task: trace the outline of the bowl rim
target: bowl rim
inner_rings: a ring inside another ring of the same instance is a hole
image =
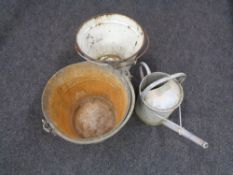
[[[93,63],[82,61],[83,62],[75,63],[71,64],[64,67],[60,69],[52,75],[48,81],[47,82],[43,90],[43,92],[41,98],[41,106],[43,115],[46,121],[49,125],[51,127],[52,131],[54,134],[59,136],[65,140],[76,144],[89,144],[98,143],[103,141],[111,137],[117,133],[127,122],[131,116],[133,112],[134,108],[135,100],[135,94],[133,86],[128,77],[120,75],[120,72],[112,68],[108,65],[103,67],[110,70],[114,72],[114,74],[118,74],[118,77],[123,78],[124,81],[126,82],[129,89],[129,95],[130,97],[127,111],[125,114],[124,118],[115,128],[108,132],[102,135],[92,138],[88,138],[82,139],[84,138],[74,139],[68,137],[59,130],[54,124],[47,113],[45,107],[45,95],[48,85],[54,77],[65,69],[65,68],[79,64],[86,63],[93,64]],[[98,66],[102,66],[100,65],[94,64],[94,65]]]
[[[139,52],[143,52],[143,49],[147,43],[145,42],[149,42],[149,38],[147,33],[143,27],[137,21],[130,17],[124,14],[116,13],[104,13],[100,14],[93,16],[89,18],[83,22],[81,24],[78,28],[78,29],[75,36],[76,36],[75,41],[75,49],[78,54],[83,58],[86,60],[91,61],[96,63],[105,64],[112,64],[117,63],[121,64],[122,63],[127,62],[132,59],[133,59],[139,55],[141,56],[137,57],[143,56],[139,54],[141,53]],[[143,41],[141,46],[138,50],[137,52],[136,52],[132,55],[127,58],[121,60],[115,61],[111,61],[101,60],[95,59],[91,57],[84,52],[82,50],[78,44],[77,39],[78,34],[83,26],[88,22],[93,19],[99,18],[103,16],[110,16],[108,15],[113,15],[122,16],[128,18],[128,19],[133,21],[141,30],[143,34]],[[146,49],[147,51],[147,48]]]

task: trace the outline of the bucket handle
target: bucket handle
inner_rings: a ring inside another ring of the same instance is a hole
[[[46,119],[42,119],[42,126],[44,131],[48,133],[52,133],[55,137],[56,134],[54,130]]]
[[[152,83],[143,90],[142,95],[143,96],[150,90],[157,86],[166,82],[173,79],[177,79],[179,83],[183,83],[183,82],[186,78],[186,74],[181,72],[182,73],[177,73],[173,74],[168,77],[165,77],[158,80]],[[139,69],[141,80],[147,75],[151,74],[151,71],[147,63],[146,63],[142,61],[141,63],[140,61],[140,65]],[[144,74],[143,67],[145,71],[145,72]]]

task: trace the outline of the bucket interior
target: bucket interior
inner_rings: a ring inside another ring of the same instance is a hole
[[[82,133],[85,128],[77,124],[77,116],[83,118],[79,119],[83,121],[88,120],[95,120],[92,117],[105,115],[105,119],[98,119],[98,121],[103,123],[110,122],[105,128],[104,131],[98,132],[97,135],[102,134],[108,132],[118,126],[124,119],[128,112],[130,95],[129,91],[125,85],[126,84],[122,78],[109,69],[105,68],[102,66],[98,66],[91,63],[84,62],[82,63],[74,64],[66,67],[56,73],[48,82],[43,94],[43,101],[42,105],[44,114],[57,130],[68,138],[79,138],[94,137],[95,135]],[[112,117],[110,119],[106,117]],[[81,127],[81,131],[78,127]]]
[[[77,34],[76,39],[76,43],[79,49],[79,51],[91,58],[96,60],[113,61],[117,61],[126,59],[132,56],[138,52],[142,48],[144,40],[144,33],[142,28],[133,20],[123,15],[117,14],[106,14],[101,16],[98,16],[89,20],[83,24]]]

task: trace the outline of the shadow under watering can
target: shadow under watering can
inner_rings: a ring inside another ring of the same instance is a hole
[[[155,72],[151,73],[151,70],[145,62],[140,62],[140,75],[142,80],[139,87],[139,95],[136,104],[136,113],[143,122],[149,125],[157,126],[158,125],[163,125],[176,132],[180,135],[190,140],[206,149],[208,147],[208,143],[198,137],[187,130],[182,126],[181,105],[184,95],[183,91],[182,84],[186,77],[186,74],[182,73],[177,73],[170,75],[165,73],[159,72]],[[175,123],[168,119],[172,112],[178,108],[179,110],[179,125]],[[143,72],[143,67],[146,71],[146,76]]]

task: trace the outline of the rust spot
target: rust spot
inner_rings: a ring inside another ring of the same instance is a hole
[[[97,20],[103,16],[97,16],[93,18],[95,19],[96,20]]]
[[[97,20],[100,18],[105,17],[106,17],[114,15],[114,13],[104,13],[106,14],[99,15],[95,17],[93,18]]]
[[[103,23],[97,23],[96,26],[100,26],[104,24]]]
[[[113,13],[107,13],[104,15],[109,16],[111,16],[115,14]]]

